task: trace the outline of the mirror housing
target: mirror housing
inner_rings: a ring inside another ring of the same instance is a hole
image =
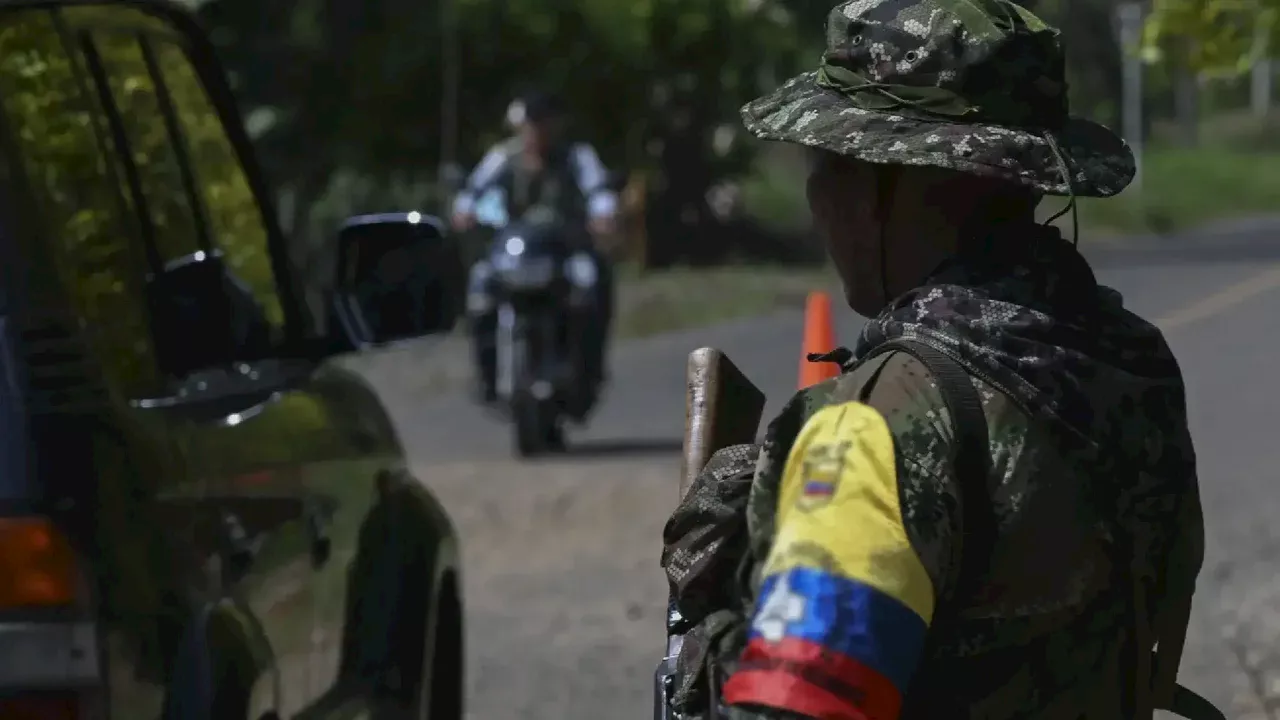
[[[202,369],[265,358],[272,355],[275,344],[263,309],[247,286],[235,276],[226,263],[221,250],[195,252],[169,261],[157,272],[147,275],[144,292],[151,321],[156,360],[161,371],[169,377],[182,378]]]
[[[341,224],[336,234],[337,247],[334,279],[329,299],[329,328],[336,344],[362,349],[402,340],[451,332],[461,315],[465,288],[465,273],[459,240],[450,234],[439,218],[416,211],[354,215]]]

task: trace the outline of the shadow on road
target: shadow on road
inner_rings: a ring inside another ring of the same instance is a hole
[[[567,458],[600,458],[671,454],[681,452],[683,442],[679,439],[619,439],[613,440],[580,441],[570,443]]]

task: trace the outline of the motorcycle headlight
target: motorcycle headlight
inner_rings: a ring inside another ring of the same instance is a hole
[[[591,256],[585,253],[580,252],[574,254],[566,260],[564,270],[566,276],[572,285],[581,289],[588,289],[594,286],[598,279],[598,269],[594,260]]]

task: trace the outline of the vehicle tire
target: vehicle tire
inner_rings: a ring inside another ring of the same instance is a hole
[[[433,639],[433,655],[431,676],[424,679],[423,689],[429,688],[429,693],[421,703],[430,710],[424,717],[430,720],[462,720],[465,713],[465,647],[464,616],[456,576],[450,573],[442,584],[441,596],[438,602],[435,635]]]

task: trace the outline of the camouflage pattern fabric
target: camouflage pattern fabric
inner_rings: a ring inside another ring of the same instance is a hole
[[[1172,559],[1174,533],[1203,537],[1193,449],[1187,429],[1183,381],[1177,364],[1158,330],[1124,309],[1118,293],[1097,284],[1085,260],[1053,230],[1032,225],[969,248],[920,288],[905,295],[866,325],[854,358],[901,336],[916,338],[952,355],[970,371],[987,414],[994,479],[991,499],[999,521],[996,550],[979,600],[959,609],[957,625],[931,635],[929,651],[907,691],[902,718],[968,717],[1129,718],[1133,679],[1125,644],[1132,630],[1131,576],[1140,576],[1154,599],[1169,587],[1192,584],[1200,566],[1200,549]],[[700,612],[702,642],[681,661],[689,717],[705,717],[707,695],[731,672],[751,613],[761,562],[772,546],[778,489],[787,453],[806,419],[824,405],[863,398],[886,418],[894,438],[903,518],[912,544],[935,584],[939,603],[947,603],[960,565],[954,537],[959,528],[958,487],[949,464],[951,431],[944,402],[924,367],[904,353],[885,353],[860,366],[852,358],[844,375],[798,394],[769,427],[745,501],[746,539],[736,518],[731,542],[716,547],[727,556],[696,564],[725,573],[693,580],[686,572],[677,587],[678,603]],[[705,473],[676,517],[701,504],[703,518],[726,518],[742,509],[747,457],[739,452],[717,471]],[[673,518],[664,541],[676,547],[701,533]],[[790,717],[769,709],[730,708],[733,720]],[[706,510],[715,497],[732,498],[732,513]],[[717,601],[699,604],[693,596],[714,587]],[[733,477],[730,492],[714,478]],[[738,596],[725,599],[724,587],[737,588]]]
[[[700,618],[715,610],[732,604],[738,590],[731,582],[736,565],[746,548],[747,532],[745,520],[746,502],[759,448],[753,445],[735,445],[720,451],[713,456],[688,491],[686,499],[664,527],[664,547],[661,563],[667,574],[671,596],[679,601],[682,615],[687,618]]]
[[[741,112],[746,128],[758,137],[819,148],[872,163],[933,166],[1004,180],[1049,194],[1104,197],[1117,194],[1132,180],[1136,166],[1128,146],[1104,126],[1068,115],[1063,49],[1057,31],[1009,0],[851,0],[832,9],[826,27],[827,51],[818,70],[795,77],[777,90],[744,106]]]

